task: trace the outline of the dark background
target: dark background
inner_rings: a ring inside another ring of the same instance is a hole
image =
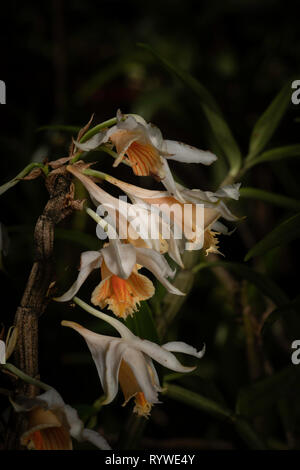
[[[72,133],[39,129],[45,125],[63,124],[82,127],[95,112],[94,123],[113,117],[117,109],[140,114],[160,127],[164,136],[218,152],[212,135],[193,94],[173,77],[148,53],[137,46],[139,42],[146,42],[174,64],[190,72],[204,84],[216,99],[243,152],[247,154],[249,138],[255,122],[288,79],[298,73],[300,52],[299,21],[294,2],[270,1],[151,1],[67,1],[54,0],[47,2],[9,2],[2,12],[0,77],[7,85],[7,104],[0,107],[1,182],[7,182],[31,161],[52,160],[66,155]],[[227,402],[234,407],[238,390],[249,383],[242,323],[227,303],[226,291],[213,274],[207,272],[197,280],[196,285],[170,335],[180,331],[180,339],[200,347],[204,339],[211,352],[203,362],[203,377],[191,386],[211,396],[211,382],[218,386]],[[102,394],[94,366],[83,341],[60,327],[62,318],[77,320],[95,330],[104,331],[93,321],[87,322],[83,312],[62,305],[50,304],[40,323],[41,375],[44,381],[56,387],[72,405],[89,405]],[[34,225],[48,197],[41,179],[22,182],[2,196],[0,221],[6,228],[8,240],[1,277],[1,320],[7,327],[11,324],[32,263],[32,236]],[[245,448],[244,444],[230,426],[191,408],[164,398],[165,404],[156,407],[146,429],[142,447],[159,446],[159,439],[165,439],[167,446]],[[232,236],[221,241],[221,250],[229,261],[242,261],[248,249],[291,213],[287,210],[257,201],[244,200],[234,206],[239,214],[248,217]],[[260,165],[247,174],[242,184],[273,191],[299,200],[299,163],[294,160]],[[298,251],[296,242],[271,252],[250,264],[271,276],[292,299],[298,294]],[[225,162],[221,159],[211,168],[175,164],[171,166],[189,188],[216,189],[225,174]],[[57,280],[61,290],[72,282],[83,246],[66,240],[58,233],[56,242]],[[299,142],[299,108],[291,104],[271,142],[270,148]],[[99,426],[114,441],[130,410],[120,408],[121,396],[114,404],[104,408],[99,415]],[[288,345],[300,336],[299,322],[287,329],[285,347],[270,339],[267,352],[276,371],[290,364]],[[271,409],[262,430],[278,449],[285,441],[285,431],[280,417]],[[76,215],[62,227],[88,231],[93,236],[94,226],[83,216]],[[121,165],[113,174],[141,185],[154,187],[150,179],[136,179]],[[290,389],[291,414],[296,418],[292,429],[299,437],[299,405]],[[88,300],[89,289],[99,281],[96,272],[80,295]],[[103,158],[103,169],[112,172],[109,157]],[[261,300],[255,291],[256,303]],[[1,399],[5,410],[8,403]]]

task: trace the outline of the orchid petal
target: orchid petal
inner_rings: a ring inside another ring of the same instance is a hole
[[[187,295],[185,293],[181,291],[165,278],[157,273],[155,275],[154,271],[152,271],[160,282],[167,290],[170,293],[176,295],[183,296]]]
[[[118,390],[118,373],[122,357],[123,350],[127,348],[127,343],[118,338],[100,335],[86,329],[75,322],[63,321],[61,325],[71,327],[84,337],[94,360],[102,387],[106,396],[105,403],[106,404],[110,403],[116,395]]]
[[[130,115],[129,115],[124,119],[126,120],[120,120],[117,125],[119,129],[125,129],[123,130],[133,131],[139,128],[145,128],[144,122],[145,122],[143,118],[141,118],[143,120],[139,123],[140,122],[137,122],[136,116]],[[140,116],[139,118],[138,116],[138,120],[140,120]]]
[[[84,427],[83,423],[80,419],[76,410],[70,406],[65,404],[61,396],[56,390],[52,388],[44,393],[36,397],[46,403],[49,410],[61,410],[65,414],[70,430],[70,435],[80,441],[82,432]]]
[[[66,293],[59,297],[55,298],[56,301],[63,302],[71,300],[76,294],[79,290],[82,285],[93,270],[99,268],[101,265],[102,260],[102,256],[100,252],[96,251],[90,251],[82,253],[81,258],[81,264],[78,276],[76,280],[70,288]]]
[[[218,221],[217,221],[213,223],[211,227],[211,230],[224,234],[229,234],[229,231],[227,227],[222,223]]]
[[[146,248],[136,248],[137,256],[137,263],[142,265],[155,275],[157,279],[161,282],[169,292],[176,295],[186,295],[178,289],[167,280],[166,276],[174,277],[176,270],[172,271],[170,267],[164,257],[157,252],[153,250]]]
[[[147,125],[147,123],[143,117],[139,115],[131,113],[127,115],[129,116],[127,117],[132,117],[136,122],[145,126]]]
[[[235,184],[224,186],[214,193],[215,195],[216,196],[222,198],[224,197],[233,199],[238,200],[240,195],[239,190],[241,183],[235,183]]]
[[[95,431],[87,429],[84,429],[84,425],[78,415],[77,411],[69,405],[65,404],[61,396],[56,390],[53,388],[38,396],[37,398],[41,400],[47,404],[47,408],[51,410],[59,410],[64,413],[69,427],[69,431],[72,437],[79,441],[88,441],[92,443],[97,447],[103,450],[109,450],[111,449],[107,442],[100,434]]]
[[[117,276],[123,279],[127,279],[130,275],[136,263],[136,254],[134,246],[127,244],[122,244],[119,239],[114,240],[110,240],[109,245],[101,250],[105,262],[110,271]]]
[[[166,196],[168,194],[164,191],[152,190],[142,188],[129,183],[124,182],[116,178],[111,176],[107,176],[105,179],[110,183],[118,187],[124,191],[126,193],[131,196],[133,196],[142,199],[153,199]]]
[[[66,169],[76,177],[76,178],[80,180],[85,187],[89,193],[91,197],[92,197],[100,204],[105,204],[109,205],[109,204],[113,207],[115,207],[118,200],[109,194],[101,188],[95,183],[93,182],[91,178],[85,175],[74,165],[68,165]]]
[[[91,442],[94,445],[98,448],[102,450],[111,450],[111,448],[107,442],[104,437],[103,437],[97,432],[93,430],[89,429],[84,429],[82,432],[81,437],[82,435],[82,440]]]
[[[217,208],[212,208],[212,209],[204,207],[204,226],[205,230],[207,229],[220,218],[220,212],[218,209],[219,205]]]
[[[159,128],[151,123],[147,123],[149,124],[146,124],[148,135],[152,143],[157,149],[161,151],[163,150],[164,142],[162,134]]]
[[[132,346],[141,351],[149,356],[157,362],[169,369],[173,370],[177,372],[189,372],[195,369],[195,367],[187,367],[182,365],[177,359],[174,354],[173,354],[162,347],[154,343],[147,340],[143,340],[136,337],[135,344],[132,342]]]
[[[178,161],[188,163],[201,163],[205,165],[209,165],[218,159],[215,155],[209,151],[204,151],[183,143],[175,141],[169,140],[165,140],[166,149],[169,155],[167,158]]]
[[[123,359],[130,367],[141,389],[145,396],[146,400],[150,403],[158,403],[158,397],[157,390],[153,386],[152,382],[146,362],[143,354],[135,349],[128,348],[124,353]]]
[[[45,402],[46,402],[47,406],[49,409],[60,408],[65,406],[65,404],[62,398],[58,392],[53,388],[51,388],[51,389],[39,395],[37,398]]]
[[[86,329],[80,325],[74,322],[70,321],[63,321],[62,324],[63,325],[71,328],[78,332],[85,340],[93,356],[92,350],[97,348],[97,352],[99,359],[96,364],[98,372],[99,377],[103,388],[104,388],[105,376],[104,357],[110,340],[114,340],[117,338],[97,334],[93,332]]]
[[[198,351],[193,347],[183,342],[176,341],[172,342],[168,342],[161,347],[171,352],[179,352],[197,357],[199,359],[203,357],[205,353],[205,344],[202,349],[202,350]]]
[[[163,170],[164,176],[161,181],[167,190],[170,196],[172,196],[178,200],[179,201],[184,203],[185,201],[181,193],[181,191],[179,191],[177,187],[177,183],[176,183],[169,167],[169,165],[166,159],[163,159]]]
[[[215,193],[208,191],[203,191],[199,189],[192,189],[182,188],[181,192],[186,202],[200,203],[204,203],[208,202],[210,203],[214,203],[218,202],[218,197],[215,196]]]
[[[82,439],[82,433],[84,428],[84,424],[83,423],[80,419],[76,410],[70,406],[68,405],[64,405],[63,409],[69,425],[70,429],[70,433],[72,437],[79,441],[83,440]]]
[[[82,151],[91,151],[95,149],[101,145],[103,143],[107,141],[106,135],[106,131],[100,131],[100,132],[96,134],[88,140],[86,142],[82,143],[75,141],[74,142],[77,148]]]
[[[118,383],[119,371],[122,359],[124,354],[128,347],[126,342],[121,340],[117,340],[109,342],[108,348],[105,359],[105,382],[103,383],[103,387],[106,397],[102,404],[108,404],[112,402],[118,392]],[[97,370],[99,370],[97,364],[103,359],[98,356],[96,348],[93,350],[90,348],[94,360],[96,364]]]
[[[135,247],[137,259],[137,263],[143,265],[152,272],[153,268],[155,271],[159,270],[162,276],[167,276],[172,278],[175,276],[176,270],[172,270],[163,255],[153,250],[147,248]]]
[[[168,247],[168,253],[171,258],[182,268],[184,268],[183,262],[181,258],[179,246],[181,240],[175,240],[173,231],[172,230],[169,225],[164,222],[162,218],[161,219],[163,233],[162,231],[163,235],[165,230],[169,228]]]
[[[144,357],[147,363],[152,380],[154,386],[157,391],[160,392],[163,390],[161,386],[160,387],[160,383],[158,375],[152,360],[150,357],[144,354]]]
[[[120,199],[115,198],[98,186],[88,177],[79,171],[76,166],[72,165],[67,167],[67,170],[80,180],[85,187],[89,193],[92,200],[95,205],[100,204],[105,208],[114,221],[118,214],[119,229],[119,233],[123,233],[127,234],[128,217],[128,213],[131,205],[124,201]],[[138,239],[138,233],[137,236]]]

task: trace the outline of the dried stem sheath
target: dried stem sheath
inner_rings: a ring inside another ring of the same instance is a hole
[[[73,192],[73,186],[71,182],[71,175],[62,167],[50,173],[46,180],[46,186],[49,193],[49,199],[35,226],[34,239],[34,261],[23,296],[15,316],[15,324],[18,329],[18,339],[14,356],[14,364],[26,374],[34,378],[39,378],[38,363],[38,320],[45,310],[49,300],[48,293],[49,287],[53,279],[53,265],[52,260],[53,254],[54,232],[55,226],[71,213],[74,207]],[[14,418],[13,428],[7,437],[7,448],[19,448],[19,437],[24,425],[21,414]],[[37,388],[33,385],[22,382],[18,386],[18,392],[29,397],[34,397],[38,392]]]

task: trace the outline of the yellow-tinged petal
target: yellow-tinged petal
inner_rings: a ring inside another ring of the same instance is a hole
[[[72,442],[69,431],[66,427],[54,412],[39,407],[32,410],[28,413],[28,429],[21,437],[21,444],[28,447],[29,449],[38,450],[72,450]]]
[[[126,362],[127,361],[122,360],[119,372],[119,380],[120,386],[124,395],[125,402],[124,400],[123,407],[127,404],[130,399],[134,397],[135,401],[135,406],[133,410],[136,413],[140,416],[148,417],[151,411],[152,404],[147,401],[144,394],[141,389],[130,367]]]
[[[91,299],[92,303],[103,308],[107,306],[116,316],[124,318],[134,313],[142,300],[146,300],[154,295],[155,291],[153,284],[146,276],[142,275],[137,272],[137,267],[134,269],[128,279],[123,279],[110,273],[104,261],[101,268],[102,276],[102,281],[93,291]]]
[[[162,166],[161,158],[157,149],[152,144],[146,134],[146,129],[143,133],[141,129],[133,130],[120,129],[110,135],[110,139],[115,146],[120,157],[115,161],[114,166],[117,166],[126,154],[135,174],[139,176],[144,176],[151,175],[159,176]]]

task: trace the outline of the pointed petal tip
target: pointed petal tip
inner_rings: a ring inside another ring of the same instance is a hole
[[[64,326],[69,327],[73,329],[79,330],[79,329],[83,328],[82,326],[75,322],[66,320],[62,320],[64,321],[61,321],[61,325]]]
[[[203,348],[198,352],[197,351],[197,356],[200,360],[205,354],[206,350],[206,345],[204,342]]]

